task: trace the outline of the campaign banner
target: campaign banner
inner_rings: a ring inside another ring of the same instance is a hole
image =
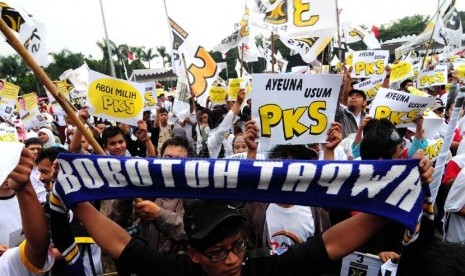
[[[391,66],[390,81],[391,84],[397,82],[402,81],[409,78],[414,77],[413,64],[409,61],[403,60],[405,61],[400,61],[400,62]]]
[[[247,79],[243,78],[237,78],[233,79],[229,79],[228,82],[228,100],[233,100],[234,102],[237,98],[237,94],[240,90],[241,89],[245,89],[246,97],[250,94],[251,90],[251,86],[249,81]]]
[[[144,104],[144,92],[145,88],[144,84],[122,80],[115,78],[90,70],[89,73],[89,83],[87,99],[90,114],[109,120],[128,124],[133,126],[137,126],[137,121],[142,119],[143,108]]]
[[[156,109],[158,100],[157,95],[156,85],[155,81],[150,81],[152,82],[146,82],[142,84],[145,85],[144,94],[144,106],[143,111],[148,111],[152,109]]]
[[[162,159],[70,154],[60,154],[59,159],[60,171],[53,191],[68,209],[80,202],[117,198],[206,198],[224,200],[257,201],[284,203],[363,211],[392,219],[405,225],[410,229],[414,229],[417,224],[424,198],[418,167],[419,159],[388,160],[333,161],[299,160],[251,160],[229,159],[184,159],[174,158]]]
[[[445,85],[447,84],[448,78],[447,80],[448,72],[447,66],[443,65],[439,65],[437,66],[436,66],[432,69],[426,68],[422,70],[419,71],[417,79],[417,88],[423,88],[432,86]]]
[[[280,144],[293,144],[326,143],[327,131],[334,120],[342,81],[342,75],[275,74],[254,74],[252,80],[254,87],[254,93],[252,93],[252,116],[259,126],[261,143]]]
[[[0,142],[19,142],[17,132],[15,128],[16,127],[10,127],[1,125],[0,128]]]
[[[66,115],[66,113],[61,106],[47,88],[44,85],[45,91],[46,89],[47,96],[49,99],[49,101],[53,108],[53,111],[54,115]],[[65,99],[69,100],[70,98],[70,91],[71,85],[68,84],[66,80],[62,80],[60,81],[53,81],[53,83],[57,86],[58,90],[58,91]]]
[[[226,103],[226,99],[227,91],[225,87],[217,86],[212,86],[209,93],[210,101],[211,102],[214,104],[224,104]],[[237,94],[236,92],[236,96],[237,98]]]
[[[365,51],[360,51],[354,52],[352,61],[353,67],[351,78],[364,78],[381,77],[385,77],[386,73],[385,67],[387,66],[388,62],[389,55],[389,51],[383,50],[369,50]]]
[[[418,115],[422,115],[425,110],[434,102],[435,98],[433,97],[424,97],[412,95],[408,93],[384,88],[380,88],[372,103],[369,113],[374,119],[389,119],[392,123],[398,127],[408,127],[417,126],[414,122]]]
[[[37,98],[35,93],[28,93],[17,98],[17,108],[21,119],[26,129],[37,128],[47,124],[47,123],[40,113],[37,102]]]
[[[16,102],[20,88],[20,87],[8,82],[4,80],[0,80],[0,115],[7,117],[5,118],[10,118],[10,117],[13,113]]]
[[[359,83],[355,84],[354,85],[354,89],[364,91],[367,96],[367,100],[372,100],[376,95],[378,91],[382,86],[384,81],[384,77],[377,77],[375,78],[371,78]]]
[[[4,126],[0,126],[0,151],[4,157],[0,159],[0,167],[2,168],[0,171],[0,183],[3,183],[10,173],[11,173],[18,163],[20,158],[22,149],[24,148],[24,144],[19,142],[18,139],[16,129],[13,127]]]
[[[424,151],[425,156],[427,156],[432,162],[436,161],[436,160],[439,155],[441,151],[444,140],[443,138],[440,138],[436,139],[427,139],[428,145],[426,149]]]

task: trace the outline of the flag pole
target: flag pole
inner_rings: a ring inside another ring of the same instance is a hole
[[[272,73],[275,73],[274,66],[275,61],[274,52],[274,32],[271,32],[271,54],[272,58],[271,62],[272,68]]]
[[[242,77],[243,73],[243,66],[244,50],[244,43],[242,43],[241,46],[240,64],[240,77]]]
[[[59,92],[58,88],[50,79],[14,34],[12,30],[10,29],[2,18],[0,18],[0,30],[5,36],[7,41],[13,48],[23,59],[40,81],[47,89],[57,101],[66,113],[69,118],[75,123],[76,127],[81,131],[86,139],[92,146],[96,153],[103,155],[106,154],[100,145],[95,139],[92,134],[87,131],[84,125],[77,115],[73,110],[70,104],[64,99],[63,95]]]
[[[424,69],[425,62],[428,55],[429,49],[431,45],[432,47],[434,32],[435,32],[436,24],[439,19],[440,13],[439,7],[438,8],[436,21],[434,23],[433,29],[431,35],[427,44],[427,49],[426,47],[425,55],[422,61],[421,69]],[[438,5],[439,6],[439,2]]]
[[[336,1],[336,5],[337,23],[337,27],[338,45],[338,56],[339,60],[342,60],[342,46],[340,30],[340,11],[338,5],[338,0],[334,0]]]

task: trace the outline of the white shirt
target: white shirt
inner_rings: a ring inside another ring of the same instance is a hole
[[[286,251],[292,245],[304,242],[315,234],[315,228],[314,221],[310,207],[295,205],[289,208],[282,207],[272,202],[266,210],[266,219],[268,228],[270,252],[271,255],[276,254],[280,255]]]
[[[449,222],[444,222],[444,227],[448,225],[446,233],[445,231],[444,239],[449,242],[465,243],[465,217],[459,215],[454,213],[461,211],[459,210],[465,206],[465,170],[462,170],[458,175],[451,188],[446,199],[444,208],[447,216],[448,212],[450,216]]]

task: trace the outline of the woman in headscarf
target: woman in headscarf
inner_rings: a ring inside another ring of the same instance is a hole
[[[46,128],[41,128],[38,133],[38,137],[41,141],[43,144],[43,149],[49,148],[52,147],[59,147],[60,145],[55,143],[55,136],[54,136],[52,131]]]
[[[20,122],[19,122],[15,124],[16,131],[18,136],[18,140],[21,142],[23,142],[27,139],[26,136],[27,133],[25,129],[24,124]]]

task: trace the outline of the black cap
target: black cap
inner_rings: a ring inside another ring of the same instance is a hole
[[[195,239],[199,240],[204,238],[221,223],[227,219],[232,218],[236,218],[245,219],[238,211],[236,207],[229,203],[224,201],[202,200],[197,200],[187,201],[186,199],[184,206],[185,211],[184,216],[184,227],[188,239]]]
[[[355,89],[353,89],[349,92],[348,96],[350,97],[351,95],[355,93],[360,94],[363,98],[365,101],[367,98],[367,97],[364,91]]]

